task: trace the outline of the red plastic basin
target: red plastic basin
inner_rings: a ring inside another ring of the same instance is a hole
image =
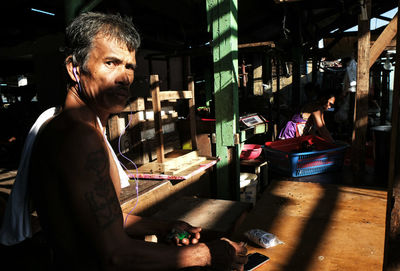
[[[260,156],[260,155],[262,151],[262,146],[257,144],[244,144],[240,155],[240,159],[247,160],[255,159]]]

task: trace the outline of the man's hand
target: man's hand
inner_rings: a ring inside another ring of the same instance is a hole
[[[194,227],[187,223],[183,221],[177,221],[172,224],[172,229],[168,235],[167,236],[167,242],[171,242],[179,246],[180,245],[184,245],[195,244],[199,243],[201,227]]]
[[[244,265],[247,261],[247,250],[245,243],[241,242],[242,243],[237,243],[225,238],[220,238],[222,239],[214,241],[206,244],[210,250],[211,258],[211,266],[218,270],[234,270],[243,271]]]

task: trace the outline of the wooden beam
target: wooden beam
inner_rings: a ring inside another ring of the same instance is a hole
[[[161,101],[169,100],[188,99],[192,99],[193,97],[193,95],[191,91],[161,91],[160,93],[160,97],[159,97]]]
[[[393,39],[387,46],[385,49],[386,50],[395,50],[396,48],[396,39]],[[371,48],[375,42],[376,41],[371,41]]]
[[[138,98],[128,104],[122,111],[123,112],[134,112],[141,111],[145,110],[145,106],[144,99],[145,98],[139,97]]]
[[[391,21],[386,27],[378,38],[373,44],[370,50],[369,63],[369,67],[371,67],[375,62],[388,45],[390,45],[392,41],[396,35],[397,29],[397,25],[398,15],[396,14]]]
[[[238,47],[239,49],[253,47],[258,47],[269,46],[273,48],[275,47],[275,45],[274,41],[267,41],[265,42],[257,42],[253,43],[239,44]]]
[[[182,99],[192,99],[192,92],[187,90],[182,91],[174,90],[169,90],[167,91],[160,91],[159,97],[160,101],[170,101]],[[147,101],[152,101],[152,98],[147,98]]]
[[[367,12],[361,12],[358,23],[358,42],[357,85],[356,96],[354,110],[354,123],[352,137],[352,167],[355,174],[356,180],[361,180],[365,171],[366,137],[368,118],[368,103],[369,81],[369,62],[370,40],[370,24],[369,20],[370,14],[371,0],[366,0],[365,3]]]
[[[196,115],[195,102],[194,83],[194,78],[189,76],[188,81],[188,87],[189,91],[187,92],[190,92],[192,97],[189,101],[190,127],[191,138],[192,150],[196,150],[197,149],[196,124]]]
[[[162,125],[166,125],[176,123],[178,120],[178,113],[176,112],[171,113],[173,114],[166,114],[161,117],[161,119]],[[144,121],[140,121],[137,125],[138,125],[137,129],[145,130],[154,129],[155,127],[154,119],[150,118],[149,118]]]
[[[154,115],[155,131],[155,136],[158,140],[159,145],[157,147],[157,162],[162,163],[164,162],[164,143],[162,126],[161,111],[161,102],[159,97],[160,91],[160,87],[159,85],[160,83],[158,75],[151,75],[150,78],[150,85]]]
[[[207,157],[199,155],[197,151],[191,151],[187,153],[181,153],[178,151],[176,157],[166,157],[164,163],[154,162],[148,163],[139,167],[139,173],[153,173],[157,174],[176,175],[190,167],[191,167],[195,164],[198,164],[208,159]]]
[[[277,4],[288,3],[299,2],[303,0],[301,0],[275,0],[273,1]]]

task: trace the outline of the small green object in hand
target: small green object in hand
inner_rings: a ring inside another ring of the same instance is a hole
[[[185,231],[184,232],[178,233],[176,233],[176,235],[179,240],[182,240],[186,238],[189,238],[189,233]]]
[[[180,231],[178,232],[177,230],[173,229],[167,236],[167,240],[171,240],[175,238],[175,237],[179,239],[180,240],[184,240],[182,239],[188,238],[190,237],[189,233],[185,231]]]

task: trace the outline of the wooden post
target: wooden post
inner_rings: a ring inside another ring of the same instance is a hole
[[[150,86],[152,98],[152,103],[154,115],[154,117],[155,137],[158,142],[157,147],[157,162],[162,163],[165,161],[164,152],[164,144],[162,124],[161,113],[161,103],[159,95],[160,95],[160,89],[159,84],[160,86],[159,76],[157,75],[150,75]]]
[[[313,86],[315,86],[317,82],[318,71],[319,67],[318,68],[319,59],[319,55],[317,55],[318,51],[318,44],[319,43],[315,42],[313,48],[314,46],[312,57],[312,82]]]
[[[263,94],[263,81],[262,76],[263,72],[262,61],[262,56],[259,54],[254,54],[253,57],[253,95],[258,96],[262,96]]]
[[[118,138],[119,136],[118,119],[118,115],[114,115],[108,119],[107,131],[108,139],[111,142]]]
[[[153,74],[153,65],[152,58],[151,55],[148,59],[148,71],[150,75]]]
[[[193,77],[189,77],[188,80],[188,92],[189,90],[192,94],[192,98],[190,100],[189,98],[190,126],[191,140],[192,146],[192,150],[196,150],[197,148],[196,126],[195,101],[194,82],[194,81]]]
[[[167,57],[166,60],[167,64],[166,62],[167,66],[166,64],[167,68],[167,89],[170,90],[171,88],[171,64],[170,57]]]
[[[242,80],[242,86],[245,90],[246,92],[247,83],[247,79],[246,64],[244,58],[241,64]]]
[[[183,82],[182,80],[183,85],[182,88],[184,89],[189,82],[186,81],[189,77],[191,73],[191,57],[186,55],[182,57],[182,72]]]
[[[298,105],[301,100],[300,89],[301,91],[301,71],[302,61],[303,63],[301,52],[301,48],[296,46],[292,51],[293,51],[293,56],[292,77],[292,89],[291,102],[288,104],[294,106]]]
[[[384,69],[382,73],[382,82],[381,87],[382,95],[381,102],[380,123],[381,125],[385,125],[386,123],[387,115],[389,104],[389,74],[390,72]]]
[[[265,83],[271,83],[272,86],[272,59],[270,55],[265,52],[263,52],[262,57],[262,82]]]
[[[301,89],[301,68],[303,64],[303,60],[302,43],[303,43],[302,38],[302,26],[301,13],[300,9],[295,7],[291,16],[294,16],[294,45],[292,49],[292,57],[293,61],[292,68],[292,89],[291,100],[289,104],[294,107],[298,105],[301,101],[301,97],[300,93]]]
[[[365,6],[361,6],[362,11],[358,21],[358,41],[357,86],[354,110],[354,123],[352,137],[352,165],[353,171],[357,180],[360,180],[365,170],[366,138],[368,119],[368,103],[369,81],[369,62],[370,40],[370,21],[369,23],[371,0],[365,0]]]
[[[380,99],[382,86],[381,79],[382,75],[382,65],[378,64],[371,66],[370,72],[372,81],[371,91],[372,89],[374,93],[370,93],[374,100],[376,100],[378,104],[381,104],[381,97]]]
[[[207,0],[206,2],[209,31],[212,31],[213,41],[212,45],[214,66],[214,81],[216,128],[216,153],[220,160],[217,164],[217,182],[216,193],[218,198],[225,199],[239,199],[240,186],[239,177],[240,164],[237,141],[235,143],[235,135],[238,134],[239,111],[238,100],[238,44],[237,35],[238,7],[237,0]]]
[[[276,124],[279,124],[280,122],[280,83],[280,74],[281,62],[279,56],[276,60],[276,91],[274,97],[274,104],[276,104],[277,111],[277,115]],[[275,134],[276,137],[279,135]]]
[[[270,85],[271,89],[272,90],[267,90],[272,92],[273,81],[272,74],[272,57],[265,51],[263,54],[262,75],[262,79],[263,83]],[[273,98],[269,94],[266,96],[267,100],[268,107],[267,116],[268,120],[273,120],[272,116],[273,109],[272,111]],[[272,140],[274,140],[274,138],[275,134],[273,132],[272,134]]]
[[[398,253],[400,246],[400,180],[398,164],[400,157],[398,138],[400,125],[399,124],[399,116],[400,112],[399,108],[400,98],[400,69],[398,63],[400,63],[400,36],[397,30],[396,43],[396,62],[394,80],[394,86],[392,102],[392,117],[391,121],[392,125],[391,135],[388,180],[388,193],[387,202],[386,225],[385,245],[384,262],[384,266],[383,270],[393,271],[398,270],[398,265],[400,258]],[[397,20],[397,29],[400,29],[400,22]],[[398,1],[398,8],[400,8],[400,1]]]

